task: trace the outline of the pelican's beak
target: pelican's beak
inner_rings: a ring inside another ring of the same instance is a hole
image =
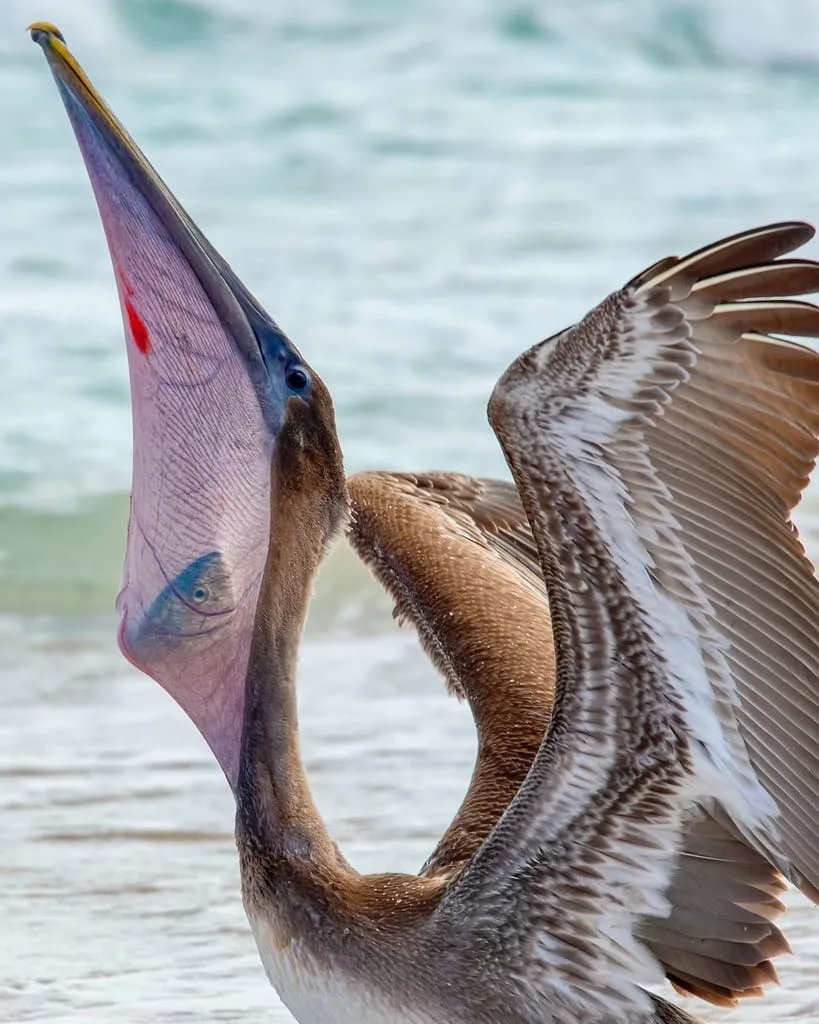
[[[121,646],[127,657],[165,686],[199,726],[234,785],[237,772],[249,643],[269,541],[272,454],[291,401],[310,401],[313,376],[294,347],[205,238],[91,84],[55,26],[39,22],[30,26],[31,37],[44,51],[69,116],[93,186],[113,262],[125,328],[132,395],[134,458],[131,514],[123,585],[119,600]]]
[[[127,190],[137,195],[146,208],[146,229],[151,214],[183,257],[213,306],[215,312],[248,364],[249,375],[259,385],[262,400],[268,385],[264,368],[264,349],[272,336],[292,347],[282,332],[203,235],[96,90],[68,48],[58,27],[45,22],[35,22],[29,28],[32,38],[43,50],[60,92],[86,164],[97,199],[117,272],[117,257],[112,240],[112,217],[117,211],[108,207]],[[118,273],[118,283],[122,291],[123,281]]]

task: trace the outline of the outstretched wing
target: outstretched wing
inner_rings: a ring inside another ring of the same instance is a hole
[[[521,999],[533,1006],[548,997],[557,1013],[629,1011],[649,1019],[650,1008],[635,983],[656,978],[656,964],[635,937],[638,915],[660,918],[668,911],[661,898],[678,855],[682,813],[691,797],[718,799],[741,832],[810,892],[819,878],[819,816],[812,790],[818,764],[819,590],[790,518],[817,456],[819,355],[766,333],[819,336],[819,310],[807,303],[759,298],[817,289],[818,265],[777,258],[812,237],[809,226],[786,223],[735,236],[678,261],[665,260],[604,301],[585,321],[523,354],[501,379],[490,403],[490,418],[503,446],[537,539],[551,605],[558,668],[557,699],[550,728],[526,782],[489,838],[443,899],[438,915],[520,980]]]
[[[449,873],[471,857],[503,812],[531,766],[548,724],[553,698],[554,662],[548,606],[534,541],[516,490],[511,483],[451,473],[416,474],[371,472],[349,478],[352,514],[348,535],[351,544],[394,599],[396,616],[413,621],[424,647],[454,693],[468,699],[475,719],[479,744],[475,770],[463,804],[424,868],[427,874]]]

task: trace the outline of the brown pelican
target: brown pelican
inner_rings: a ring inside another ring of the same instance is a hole
[[[111,250],[126,330],[134,417],[134,488],[119,613],[121,649],[174,696],[206,738],[233,788],[244,904],[268,976],[298,1021],[326,1024],[653,1024],[694,1020],[644,988],[668,976],[678,988],[718,1003],[757,993],[775,976],[771,959],[788,947],[776,924],[785,878],[819,899],[819,641],[819,589],[791,519],[819,451],[819,355],[775,335],[819,336],[819,308],[791,297],[819,290],[819,264],[788,256],[814,234],[805,223],[783,223],[748,231],[646,269],[575,325],[522,354],[502,376],[488,405],[516,486],[449,474],[367,474],[346,481],[329,394],[320,379],[199,231],[93,88],[54,26],[37,22],[30,32],[46,54],[85,159]],[[328,544],[346,526],[353,545],[386,586],[449,682],[471,705],[479,735],[479,756],[464,804],[420,875],[360,875],[340,855],[315,807],[299,752],[295,690],[297,647],[313,578]]]

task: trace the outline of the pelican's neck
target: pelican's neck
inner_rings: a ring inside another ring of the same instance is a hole
[[[243,735],[237,791],[237,827],[245,837],[252,838],[266,848],[301,849],[308,855],[313,840],[324,833],[324,827],[313,801],[300,753],[295,675],[298,645],[304,619],[304,607],[292,607],[282,592],[267,594],[257,619],[247,675]],[[310,578],[303,581],[305,595],[309,592]]]
[[[298,729],[296,674],[298,650],[313,581],[329,540],[335,535],[346,513],[346,489],[339,451],[338,460],[322,472],[320,488],[274,465],[269,552],[261,587],[246,680],[244,720],[237,787],[237,835],[254,846],[287,859],[326,859],[334,848],[313,799],[301,756]]]

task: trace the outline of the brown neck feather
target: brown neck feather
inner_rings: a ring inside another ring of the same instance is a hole
[[[269,550],[259,597],[246,682],[246,697],[237,798],[237,833],[245,843],[295,859],[323,859],[334,848],[313,800],[300,754],[295,676],[299,644],[314,578],[329,542],[339,531],[346,516],[347,500],[343,464],[328,397],[326,407],[315,401],[310,406],[298,399],[292,399],[271,466],[271,513]]]

